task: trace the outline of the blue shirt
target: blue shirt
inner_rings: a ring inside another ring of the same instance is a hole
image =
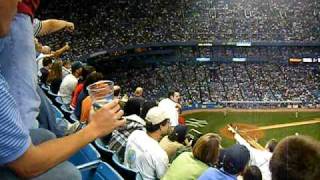
[[[237,177],[234,175],[228,174],[230,173],[225,172],[222,170],[210,167],[211,168],[209,168],[197,179],[200,180],[237,180]]]
[[[0,74],[0,165],[8,163],[15,160],[25,153],[31,143],[30,137],[28,133],[28,129],[24,128],[23,124],[14,99],[8,91],[8,85],[4,79]]]

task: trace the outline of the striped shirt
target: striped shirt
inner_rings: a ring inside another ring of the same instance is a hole
[[[17,106],[14,99],[8,91],[8,85],[2,76],[0,74],[0,165],[6,164],[15,160],[25,153],[25,152],[31,144],[31,140],[27,129],[23,125]]]

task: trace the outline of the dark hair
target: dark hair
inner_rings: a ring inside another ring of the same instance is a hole
[[[316,180],[320,179],[320,143],[310,137],[306,136],[289,136],[278,143],[273,153],[273,155],[270,161],[269,167],[272,175],[272,180],[282,180],[286,179],[295,180]]]
[[[89,74],[84,82],[84,89],[87,94],[88,94],[87,88],[89,85],[101,80],[103,80],[103,78],[104,78],[102,73],[96,72],[91,72],[93,73]]]
[[[155,125],[154,125],[150,122],[146,121],[146,128],[147,132],[150,132],[151,133],[156,131],[160,129],[160,126],[165,126],[169,121],[169,119],[166,119],[161,122]]]
[[[62,80],[62,62],[59,60],[58,60],[54,62],[51,67],[49,73],[47,80],[48,83],[54,82],[52,81],[59,79],[57,80]]]
[[[118,89],[114,89],[114,96],[116,97],[120,95],[121,90],[120,85]],[[139,115],[138,113],[137,115]]]
[[[141,114],[140,112],[140,117],[143,119],[145,119],[146,115],[150,108],[151,109],[153,107],[157,106],[157,105],[156,101],[145,101],[142,105]]]
[[[262,180],[262,175],[260,169],[256,166],[247,166],[244,171],[243,176],[243,180]]]
[[[193,156],[197,159],[203,162],[208,165],[212,165],[216,163],[218,159],[219,155],[219,148],[221,139],[219,135],[212,133],[207,133],[199,138],[196,143],[192,149]]]
[[[188,130],[187,126],[181,125],[177,125],[172,132],[168,135],[168,139],[171,141],[175,141],[181,143],[179,144],[183,144],[186,138],[186,135]]]
[[[53,61],[51,57],[47,57],[43,59],[42,64],[44,67],[45,67],[53,63]]]
[[[88,75],[89,75],[96,70],[95,69],[93,66],[85,65],[87,66],[84,66],[82,71],[81,74],[82,78],[78,81],[81,82],[83,82],[87,79]]]
[[[174,96],[174,93],[179,91],[171,90],[168,92],[168,98],[171,98],[169,97]]]
[[[138,101],[138,100],[134,98],[130,98],[126,104],[125,103],[124,110],[124,115],[126,116],[134,114],[139,115],[140,115],[140,101]]]
[[[266,149],[267,147],[272,154],[275,148],[278,143],[279,142],[275,139],[272,139],[267,142],[267,146]]]

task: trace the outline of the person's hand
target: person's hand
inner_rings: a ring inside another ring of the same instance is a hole
[[[120,108],[119,104],[119,100],[113,100],[113,101],[105,105],[90,116],[90,121],[88,127],[92,131],[90,132],[94,133],[96,138],[102,137],[106,135],[111,133],[114,129],[125,124],[126,120],[120,118],[123,116],[124,112]]]
[[[70,46],[68,42],[65,44],[65,46],[66,50],[70,50],[71,47]]]
[[[74,28],[74,23],[70,22],[66,22],[65,30],[70,31],[68,32],[73,32],[75,27]]]
[[[237,133],[235,129],[230,125],[228,125],[228,129],[231,133],[236,134]]]

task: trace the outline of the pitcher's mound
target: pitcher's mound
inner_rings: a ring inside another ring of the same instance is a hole
[[[260,139],[264,137],[264,132],[262,130],[256,131],[246,132],[242,132],[245,130],[256,129],[257,127],[256,125],[241,123],[234,123],[230,125],[235,128],[240,134],[241,136],[246,137],[251,137],[252,139],[256,139],[256,140]],[[232,133],[228,130],[228,126],[224,126],[226,127],[222,128],[219,130],[221,135],[229,139],[234,139],[234,134]]]

